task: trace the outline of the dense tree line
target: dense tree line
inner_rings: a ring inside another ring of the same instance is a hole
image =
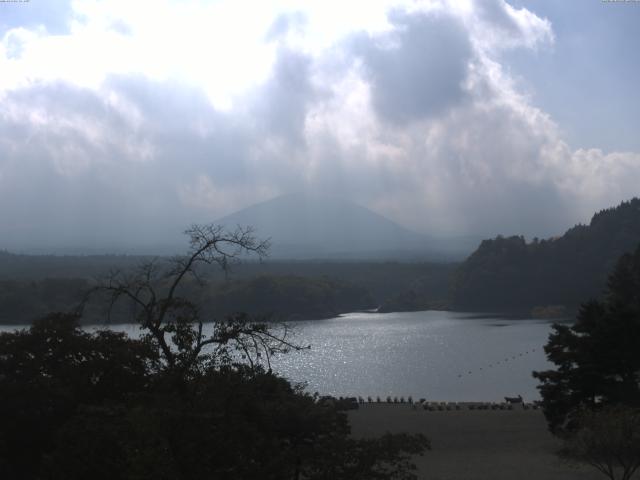
[[[374,308],[377,306],[370,293],[363,287],[325,277],[315,278],[308,278],[295,275],[285,275],[281,276],[259,276],[251,279],[220,282],[208,289],[203,296],[203,309],[221,314],[229,314],[242,310],[250,314],[275,318],[280,320],[311,319],[329,318],[342,313]]]
[[[378,311],[385,312],[434,310],[445,310],[450,308],[449,293],[449,287],[453,274],[455,268],[451,265],[441,265],[439,269],[434,269],[426,270],[422,276],[413,280],[405,289],[399,292],[391,292],[381,304]]]
[[[375,308],[377,304],[365,288],[345,282],[324,277],[314,278],[289,275],[277,276],[262,276],[239,280],[234,279],[212,282],[204,286],[194,281],[185,281],[182,290],[192,298],[197,298],[203,311],[211,317],[220,317],[241,311],[262,317],[266,320],[321,319],[352,311]],[[0,281],[0,324],[24,324],[53,311],[72,311],[83,301],[83,295],[95,282],[83,279],[50,278],[38,281]],[[100,301],[86,306],[83,323],[102,323],[106,317]],[[111,314],[110,322],[126,322],[131,321],[127,309],[118,309]]]
[[[0,280],[40,281],[47,278],[56,279],[89,279],[98,276],[111,269],[122,269],[131,268],[143,261],[148,260],[149,256],[121,255],[37,255],[17,254],[4,250],[0,250]]]
[[[537,306],[564,305],[571,308],[576,307],[586,299],[599,297],[605,286],[607,276],[621,255],[634,249],[640,240],[640,199],[635,198],[616,207],[595,213],[589,225],[577,225],[558,238],[526,242],[522,236],[502,237],[483,241],[477,250],[458,268],[453,285],[452,302],[454,308],[475,309],[530,309]]]
[[[50,312],[70,310],[79,304],[85,291],[89,288],[89,283],[82,279],[47,278],[39,281],[11,280],[0,280],[0,324],[25,324]]]
[[[432,306],[446,305],[451,275],[455,268],[455,264],[383,262],[288,262],[280,261],[256,262],[244,261],[234,266],[227,277],[218,270],[205,265],[200,273],[208,282],[203,286],[193,279],[183,282],[182,290],[189,290],[190,298],[198,298],[201,305],[211,317],[242,311],[247,311],[260,316],[283,320],[327,318],[341,313],[384,306],[382,310],[417,310]],[[0,324],[25,324],[52,311],[72,311],[82,299],[82,293],[109,271],[128,271],[155,259],[151,257],[104,256],[68,257],[16,255],[0,251]],[[106,317],[101,302],[86,309],[81,321],[91,323],[102,323]],[[129,321],[128,310],[112,311],[111,322]],[[165,261],[170,257],[160,257],[155,261]]]

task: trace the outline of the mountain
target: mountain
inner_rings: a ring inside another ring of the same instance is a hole
[[[607,278],[621,254],[634,251],[640,242],[640,199],[635,198],[616,207],[597,212],[593,217],[589,225],[577,225],[558,238],[528,242],[521,236],[497,238],[483,241],[478,248],[459,268],[455,275],[452,299],[453,308],[473,310],[518,310],[561,305],[571,309],[592,298],[600,298]]]
[[[248,225],[254,227],[256,235],[261,238],[271,237],[272,247],[270,253],[271,257],[295,259],[416,259],[420,258],[437,259],[447,259],[460,258],[472,250],[462,241],[458,242],[442,241],[411,231],[372,211],[339,197],[309,194],[288,194],[254,205],[220,219],[215,222],[231,228],[236,225]]]

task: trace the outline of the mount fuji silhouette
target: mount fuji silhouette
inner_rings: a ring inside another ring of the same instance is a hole
[[[338,196],[301,193],[296,193],[282,196],[251,206],[215,221],[231,229],[237,225],[253,227],[258,238],[271,238],[270,257],[278,259],[341,259],[345,260],[384,259],[408,260],[412,259],[447,260],[461,259],[470,253],[477,245],[467,239],[460,239],[456,242],[449,239],[437,239],[414,232],[373,211]]]

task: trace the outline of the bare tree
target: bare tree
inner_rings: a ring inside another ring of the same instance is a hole
[[[600,411],[587,411],[579,416],[580,428],[566,439],[562,453],[566,458],[591,465],[611,480],[630,480],[640,465],[640,410],[621,406],[606,408]]]
[[[190,247],[186,255],[165,259],[153,259],[128,272],[113,271],[88,293],[87,299],[97,292],[108,297],[110,314],[117,302],[127,301],[131,307],[134,318],[146,332],[147,338],[156,343],[169,370],[187,374],[193,369],[215,362],[233,362],[236,352],[253,367],[264,362],[271,369],[270,359],[273,354],[303,348],[289,341],[289,332],[285,324],[278,329],[264,323],[252,322],[248,315],[240,314],[211,322],[211,332],[207,334],[200,310],[192,300],[185,297],[181,288],[189,277],[202,286],[205,282],[199,267],[206,265],[218,265],[225,273],[244,255],[256,255],[261,259],[267,255],[270,241],[256,239],[251,228],[239,226],[232,232],[219,225],[194,225],[184,232],[189,238]]]

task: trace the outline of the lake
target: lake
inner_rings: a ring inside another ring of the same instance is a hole
[[[527,400],[538,399],[537,382],[531,375],[531,371],[551,368],[542,350],[550,332],[550,322],[537,320],[510,320],[495,318],[481,318],[454,312],[429,311],[401,313],[354,313],[323,321],[296,323],[298,341],[311,344],[311,351],[294,353],[277,359],[275,370],[294,381],[307,381],[309,390],[332,395],[390,396],[421,398],[438,401],[498,401],[504,397],[521,395]]]
[[[542,350],[550,332],[550,322],[541,320],[480,317],[456,312],[425,311],[400,313],[352,313],[325,320],[288,323],[294,330],[294,340],[300,344],[311,345],[311,349],[276,357],[273,362],[273,370],[295,382],[306,382],[308,391],[339,396],[380,396],[383,400],[387,396],[410,396],[436,401],[501,401],[504,396],[522,395],[526,401],[538,399],[537,382],[531,375],[531,371],[551,368]],[[136,336],[140,329],[135,325],[119,325],[111,327]],[[16,327],[2,327],[6,331]]]

